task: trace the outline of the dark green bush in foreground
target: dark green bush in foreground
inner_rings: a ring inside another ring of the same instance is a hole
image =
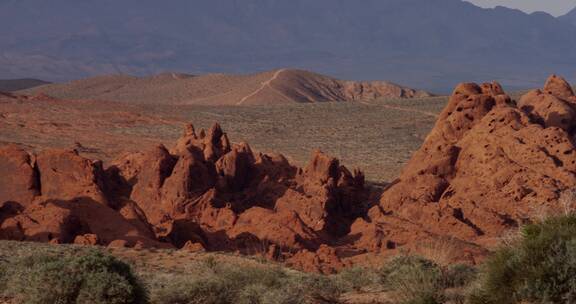
[[[540,223],[529,225],[522,229],[520,238],[517,243],[500,249],[486,262],[479,288],[471,295],[470,302],[474,304],[488,304],[543,303],[576,303],[576,216],[566,216],[549,218]]]
[[[128,265],[111,256],[94,251],[81,256],[61,257],[42,255],[28,257],[11,266],[6,272],[7,276],[5,294],[21,299],[24,303],[37,304],[66,304],[70,303],[113,304],[135,304],[148,303],[145,289],[133,273]]]
[[[391,260],[381,268],[351,268],[330,276],[303,273],[271,264],[245,263],[232,263],[209,257],[204,260],[193,261],[179,272],[141,268],[139,273],[146,284],[148,293],[128,265],[112,257],[96,252],[88,252],[71,247],[49,247],[50,250],[39,250],[35,254],[12,255],[6,260],[0,260],[0,297],[14,298],[21,303],[42,304],[55,303],[120,304],[124,303],[185,304],[317,304],[343,303],[343,293],[374,292],[387,291],[394,302],[401,304],[436,304],[445,303],[458,304],[463,303],[463,289],[476,277],[476,269],[465,265],[440,266],[431,261],[415,256],[400,256]]]

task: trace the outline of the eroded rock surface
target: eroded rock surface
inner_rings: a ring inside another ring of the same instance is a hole
[[[576,97],[569,84],[558,76],[551,76],[543,89],[528,92],[517,102],[511,99],[497,83],[458,85],[432,131],[405,167],[400,177],[377,195],[366,186],[362,172],[347,170],[338,160],[318,151],[314,152],[308,165],[303,168],[294,167],[283,155],[256,153],[245,143],[233,144],[218,124],[198,132],[190,124],[173,147],[158,146],[123,155],[106,167],[101,162],[87,159],[73,150],[47,150],[34,155],[14,146],[0,147],[0,238],[7,239],[108,246],[151,247],[172,247],[195,251],[225,251],[261,255],[307,271],[333,272],[356,263],[364,263],[403,251],[438,252],[447,246],[454,249],[448,259],[476,263],[504,233],[536,218],[545,210],[558,210],[560,193],[576,186]]]
[[[16,147],[3,148],[0,152],[1,179],[6,185],[1,192],[0,238],[9,239],[92,245],[142,247],[175,247],[187,250],[211,250],[239,252],[245,254],[258,254],[282,261],[304,252],[313,253],[347,234],[354,220],[367,212],[368,191],[364,184],[364,175],[358,171],[352,173],[336,160],[316,150],[309,165],[303,169],[292,166],[283,155],[254,153],[247,143],[232,144],[219,125],[215,124],[208,131],[202,130],[197,134],[192,125],[186,126],[184,134],[171,149],[159,145],[137,153],[125,154],[105,168],[101,162],[86,159],[73,150],[49,150],[32,155]],[[13,178],[7,172],[17,172]]]
[[[552,75],[543,90],[531,91],[521,98],[518,105],[507,96],[498,84],[462,84],[457,87],[433,129],[422,146],[405,167],[402,174],[383,194],[379,205],[370,210],[368,222],[360,218],[352,227],[352,235],[359,235],[356,246],[372,252],[377,251],[385,252],[398,247],[413,248],[421,241],[447,236],[458,242],[468,242],[469,248],[490,247],[508,229],[517,227],[536,218],[543,209],[559,209],[558,199],[562,191],[576,186],[576,153],[573,141],[575,117],[574,95],[569,85],[561,78]],[[461,250],[463,254],[471,250]]]

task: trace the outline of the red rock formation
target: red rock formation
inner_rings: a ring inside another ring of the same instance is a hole
[[[87,234],[83,235],[78,235],[74,240],[74,244],[85,245],[98,245],[100,241],[99,240],[98,236],[94,234]]]
[[[421,252],[424,244],[448,241],[459,253],[452,259],[476,262],[504,231],[532,220],[542,208],[558,209],[558,199],[562,191],[576,186],[576,148],[573,141],[576,130],[576,98],[569,85],[561,78],[552,76],[544,89],[529,92],[516,104],[497,83],[478,85],[469,83],[458,85],[429,136],[405,167],[400,177],[386,188],[376,205],[370,204],[370,195],[361,172],[351,172],[336,159],[316,151],[307,167],[301,169],[291,165],[283,156],[254,153],[246,143],[232,144],[218,124],[197,134],[191,124],[187,126],[183,135],[171,150],[159,145],[147,152],[126,154],[104,169],[101,162],[86,159],[74,151],[45,150],[35,156],[13,146],[0,149],[0,204],[0,238],[61,243],[98,244],[103,246],[154,247],[171,246],[188,250],[219,250],[262,255],[308,271],[334,272],[355,262],[366,263],[370,257],[395,254],[402,250]]]
[[[210,250],[232,250],[248,253],[268,244],[285,253],[292,253],[304,249],[315,250],[320,244],[346,234],[353,220],[365,212],[364,203],[367,196],[363,176],[359,171],[354,176],[336,160],[316,151],[310,165],[299,173],[282,155],[254,154],[246,143],[232,145],[217,123],[210,130],[207,135],[196,135],[193,125],[189,125],[170,153],[163,147],[152,153],[128,155],[118,162],[119,174],[135,181],[129,198],[137,203],[154,226],[158,237],[169,240],[178,246],[182,246],[188,241],[193,240]],[[140,161],[137,157],[144,157],[146,161]]]
[[[51,199],[70,200],[79,197],[88,197],[97,202],[107,205],[109,204],[103,190],[104,181],[102,180],[103,174],[102,163],[98,161],[95,162],[79,156],[77,151],[73,150],[66,151],[56,150],[48,150],[41,152],[36,158],[36,162],[40,173],[41,194],[44,199]]]
[[[0,226],[0,238],[3,239],[36,241],[45,242],[65,243],[72,242],[77,234],[84,230],[79,219],[69,210],[51,203],[46,204],[40,204],[28,207],[22,213],[4,220]]]
[[[562,99],[572,101],[576,101],[574,98],[574,93],[572,88],[568,82],[563,78],[556,75],[552,75],[547,80],[543,90],[547,93],[555,96]]]
[[[28,153],[16,146],[11,145],[0,148],[0,180],[0,208],[7,201],[18,202],[24,206],[29,205],[34,197],[39,194],[38,181],[38,177],[31,158]]]
[[[345,263],[339,258],[335,249],[326,245],[322,245],[316,252],[312,252],[305,250],[299,252],[287,261],[287,265],[308,272],[318,272],[328,274],[336,273],[338,271],[350,265],[350,264]]]
[[[77,237],[88,234],[95,234],[100,243],[105,244],[120,238],[130,245],[139,243],[156,247],[165,247],[171,245],[158,242],[142,211],[132,202],[110,196],[107,184],[108,180],[100,162],[96,162],[80,157],[76,151],[52,150],[42,152],[35,157],[13,147],[1,149],[0,163],[6,170],[0,171],[0,180],[5,181],[6,188],[2,187],[0,202],[3,206],[0,210],[0,239],[9,239],[66,243],[74,242]],[[33,164],[30,159],[36,160]]]
[[[418,242],[447,235],[459,242],[469,242],[472,249],[474,245],[489,246],[507,229],[516,227],[536,217],[535,211],[544,208],[559,208],[557,201],[561,192],[576,185],[576,151],[573,142],[574,109],[576,105],[570,101],[575,97],[569,86],[560,78],[553,76],[549,80],[544,91],[533,91],[525,95],[516,106],[497,84],[487,84],[480,86],[473,84],[462,84],[457,87],[426,141],[405,167],[400,177],[383,194],[379,205],[369,212],[369,222],[359,219],[352,227],[352,235],[359,235],[355,243],[356,247],[364,250],[385,252],[400,246],[412,249]]]
[[[130,198],[136,202],[146,215],[151,224],[158,224],[167,220],[161,199],[162,193],[162,187],[165,181],[171,174],[177,160],[172,156],[164,146],[158,146],[145,154],[143,161],[140,162],[141,166],[134,169],[139,173],[133,177],[138,181],[133,186]]]
[[[361,172],[351,173],[336,160],[316,151],[308,166],[304,170],[294,167],[281,155],[255,154],[246,143],[231,144],[219,125],[215,124],[207,133],[202,130],[198,136],[191,124],[187,126],[182,137],[171,150],[159,145],[149,151],[124,155],[104,169],[101,162],[84,158],[75,151],[48,150],[33,156],[13,146],[0,150],[0,167],[7,169],[0,172],[0,180],[11,186],[0,191],[2,203],[7,202],[0,210],[0,238],[60,243],[95,244],[116,247],[152,247],[175,246],[179,248],[234,251],[246,254],[260,254],[279,260],[285,260],[302,251],[312,254],[320,248],[322,260],[337,261],[336,251],[330,251],[333,258],[327,259],[326,245],[347,234],[353,221],[366,212],[367,191],[364,186],[364,178]],[[18,172],[15,179],[8,175],[9,171]]]

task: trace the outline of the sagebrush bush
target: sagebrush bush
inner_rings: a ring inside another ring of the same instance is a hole
[[[200,304],[294,304],[333,303],[340,297],[340,291],[331,278],[325,276],[299,273],[277,267],[265,266],[244,266],[221,263],[209,258],[205,263],[197,268],[197,273],[193,274],[173,276],[168,279],[155,277],[155,282],[151,282],[152,290],[152,302],[160,304]]]
[[[6,291],[8,278],[7,273],[7,265],[0,260],[0,297],[3,296]]]
[[[474,267],[467,265],[462,265],[458,264],[445,266],[441,266],[430,260],[419,256],[402,255],[394,258],[384,265],[379,271],[381,284],[383,289],[392,292],[397,302],[403,304],[429,304],[452,303],[463,303],[465,296],[464,288],[476,279],[477,271]]]
[[[571,215],[547,218],[541,222],[525,226],[521,231],[521,236],[516,243],[501,248],[485,263],[478,289],[470,295],[470,302],[474,304],[481,304],[548,303],[576,303],[576,239],[576,215]]]
[[[303,288],[304,293],[307,297],[307,303],[336,303],[343,291],[338,285],[333,278],[322,275],[314,274],[301,274],[301,275],[292,277],[292,279],[289,285],[293,290],[297,288]]]
[[[409,304],[434,304],[443,302],[443,285],[442,270],[438,265],[431,261],[417,256],[402,255],[393,259],[383,266],[380,271],[381,277],[381,282],[386,289],[395,293],[398,302]]]
[[[37,304],[71,304],[75,303],[108,304],[137,304],[148,303],[147,292],[139,280],[132,272],[130,266],[112,257],[96,251],[92,251],[79,256],[60,257],[45,255],[33,255],[16,262],[9,270],[6,292],[13,297],[21,299],[24,303]]]
[[[443,277],[445,288],[460,288],[469,286],[477,278],[478,274],[478,269],[472,266],[464,264],[456,264],[452,265],[449,265],[444,271]]]
[[[339,273],[333,277],[337,284],[339,289],[343,291],[359,291],[368,290],[377,287],[379,284],[379,278],[378,274],[374,271],[370,269],[361,267],[352,267],[343,270]]]

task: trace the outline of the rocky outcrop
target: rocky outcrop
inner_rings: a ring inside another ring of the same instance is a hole
[[[62,151],[60,150],[47,150],[38,154],[36,158],[36,164],[37,168],[40,173],[40,184],[41,194],[43,199],[51,199],[70,200],[79,197],[87,197],[105,205],[110,205],[103,190],[104,186],[102,163],[98,161],[92,161],[79,156],[77,151],[73,150]]]
[[[531,91],[521,98],[518,104],[510,99],[497,84],[462,84],[457,87],[433,129],[422,146],[405,167],[401,175],[383,194],[379,205],[370,210],[368,221],[360,219],[353,224],[351,235],[358,235],[354,245],[367,251],[385,252],[403,245],[404,249],[415,248],[419,242],[447,236],[458,242],[468,242],[471,248],[488,247],[495,244],[504,231],[530,221],[537,217],[540,209],[559,209],[558,199],[562,191],[576,186],[576,150],[573,142],[574,112],[576,106],[570,86],[561,78],[552,75],[543,90]],[[471,251],[461,250],[462,254]]]
[[[0,148],[0,180],[0,207],[7,202],[18,202],[24,206],[29,205],[35,196],[39,194],[38,174],[34,168],[33,161],[30,155],[19,147],[12,145]]]
[[[274,246],[279,251],[278,258],[283,254],[290,255],[301,250],[315,250],[322,244],[335,239],[347,233],[352,222],[366,210],[365,203],[367,196],[363,175],[359,172],[352,174],[335,159],[329,157],[318,151],[314,153],[311,163],[303,170],[290,165],[284,156],[279,155],[255,154],[247,143],[231,144],[219,125],[215,124],[207,133],[203,129],[197,135],[193,126],[189,125],[170,153],[164,148],[158,148],[150,153],[123,156],[129,161],[119,161],[120,174],[136,182],[132,185],[130,199],[137,202],[154,227],[158,238],[167,239],[181,247],[190,241],[210,250],[230,250],[248,253],[255,251],[269,251],[267,247]],[[136,160],[141,156],[145,161]]]
[[[314,254],[320,248],[323,258],[328,244],[347,234],[353,221],[367,212],[368,192],[364,185],[364,175],[358,171],[351,173],[336,160],[316,150],[309,165],[303,169],[292,166],[283,155],[254,153],[247,143],[232,144],[219,125],[215,124],[208,131],[202,130],[197,133],[192,125],[186,126],[184,134],[171,150],[161,145],[144,152],[125,154],[105,168],[101,162],[86,159],[73,150],[49,150],[33,155],[15,147],[7,147],[0,150],[1,181],[10,187],[1,189],[0,238],[8,239],[91,245],[141,247],[174,247],[192,250],[232,251],[247,254],[258,254],[281,261],[299,255]]]
[[[47,150],[33,156],[20,149],[9,146],[0,150],[0,164],[4,170],[0,171],[0,180],[5,181],[0,196],[0,239],[7,239],[66,243],[79,242],[84,244],[95,237],[81,238],[87,235],[95,235],[99,243],[106,244],[120,238],[130,245],[143,244],[143,246],[164,247],[172,245],[158,242],[150,226],[138,206],[129,201],[112,195],[112,179],[108,179],[108,173],[103,170],[101,162],[87,159],[72,150]]]

